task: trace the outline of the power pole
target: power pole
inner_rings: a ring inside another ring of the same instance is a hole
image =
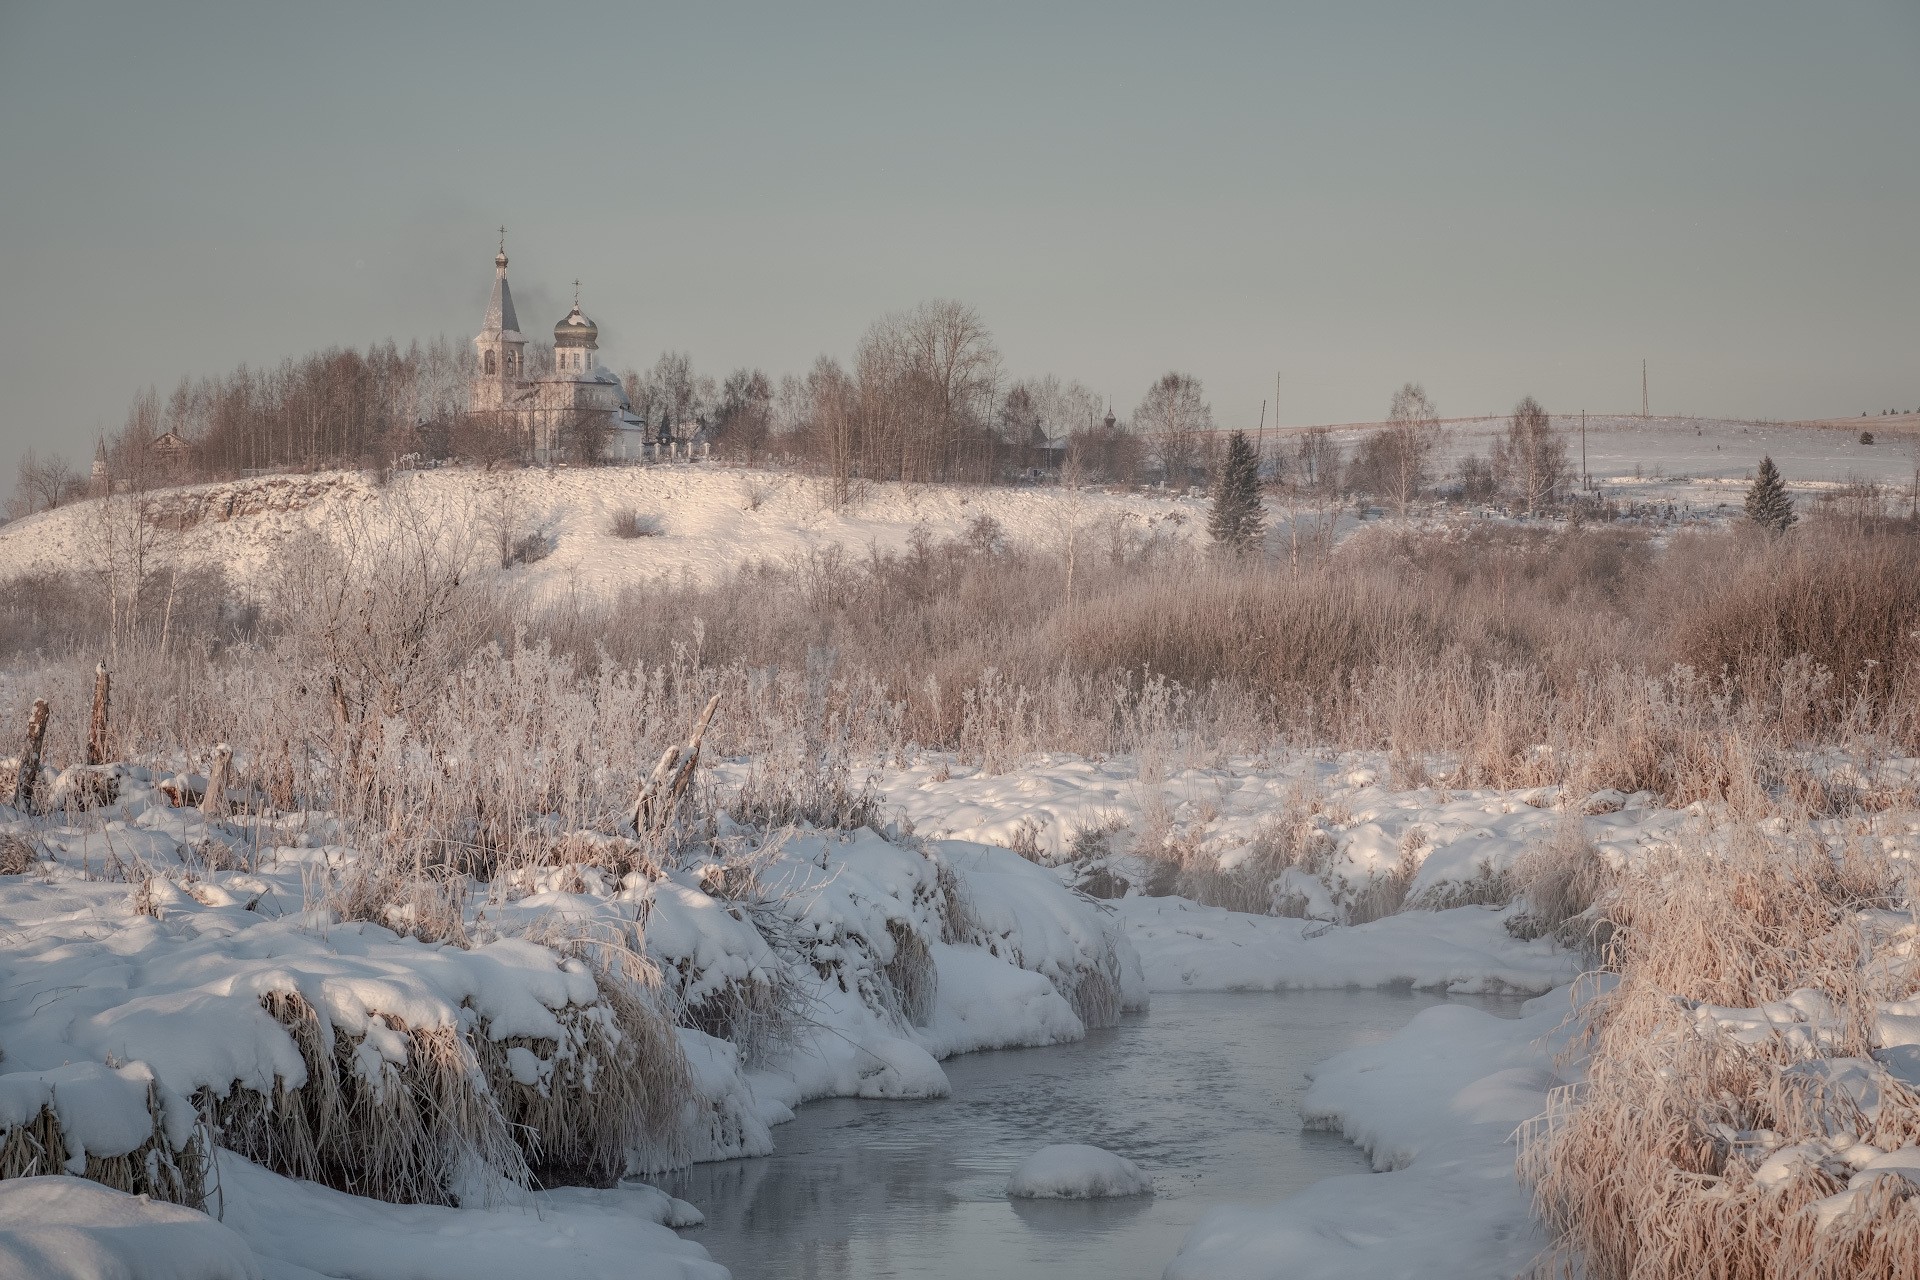
[[[1275,377],[1275,394],[1273,400],[1273,414],[1276,432],[1276,451],[1278,452],[1284,449],[1285,436],[1279,432],[1279,408],[1281,376],[1277,370]]]
[[[1649,412],[1647,386],[1647,362],[1643,357],[1643,384],[1642,415],[1643,421],[1649,417]]]
[[[1588,469],[1586,434],[1586,412],[1583,408],[1581,422],[1582,472],[1583,490],[1591,490],[1590,473]]]
[[[1258,478],[1260,471],[1264,466],[1264,432],[1267,407],[1267,402],[1263,400],[1256,446],[1256,478]]]

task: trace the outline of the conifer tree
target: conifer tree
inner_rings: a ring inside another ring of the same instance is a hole
[[[1750,520],[1771,532],[1782,532],[1792,525],[1797,518],[1780,472],[1769,456],[1764,456],[1745,501],[1745,513]]]
[[[1259,548],[1264,532],[1264,520],[1259,483],[1259,460],[1243,432],[1236,431],[1230,436],[1221,482],[1215,496],[1209,520],[1209,533],[1215,543],[1235,555]]]

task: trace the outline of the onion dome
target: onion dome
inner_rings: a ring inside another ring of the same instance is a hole
[[[554,341],[556,347],[589,347],[597,345],[597,326],[582,312],[577,302],[569,314],[554,326]]]

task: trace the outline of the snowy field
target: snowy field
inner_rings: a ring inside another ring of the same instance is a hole
[[[1590,416],[1586,422],[1586,467],[1600,493],[1622,503],[1669,503],[1708,513],[1724,503],[1737,511],[1761,457],[1772,456],[1792,491],[1802,502],[1821,492],[1863,479],[1897,490],[1909,489],[1920,466],[1920,429],[1888,427],[1889,420],[1862,419],[1858,429],[1683,418]],[[1452,469],[1466,456],[1490,457],[1496,437],[1505,431],[1504,420],[1450,426],[1441,456],[1442,469]],[[1570,463],[1577,475],[1582,463],[1579,418],[1556,415],[1552,422],[1568,443]],[[1860,431],[1875,432],[1875,444],[1860,444]]]
[[[1721,504],[1737,512],[1761,456],[1772,456],[1795,497],[1804,503],[1824,492],[1858,481],[1874,482],[1898,494],[1910,493],[1920,461],[1920,418],[1910,415],[1818,424],[1772,423],[1678,417],[1595,415],[1586,418],[1586,466],[1598,494],[1621,504],[1675,504],[1677,512],[1708,519],[1725,514]],[[1435,469],[1451,477],[1467,457],[1490,458],[1507,420],[1494,417],[1444,422]],[[1570,467],[1577,477],[1581,467],[1581,417],[1556,414],[1551,422],[1567,443]],[[1365,437],[1385,424],[1347,424],[1329,429],[1331,437],[1349,458]],[[1266,444],[1269,458],[1292,449],[1297,432],[1290,431]],[[1861,431],[1873,432],[1875,444],[1860,444]]]

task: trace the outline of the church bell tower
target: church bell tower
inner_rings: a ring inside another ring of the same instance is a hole
[[[526,378],[524,347],[526,340],[519,330],[507,275],[508,258],[504,250],[504,227],[495,261],[496,277],[481,332],[474,339],[478,357],[471,398],[471,409],[476,412],[499,410],[509,406],[513,389]]]

